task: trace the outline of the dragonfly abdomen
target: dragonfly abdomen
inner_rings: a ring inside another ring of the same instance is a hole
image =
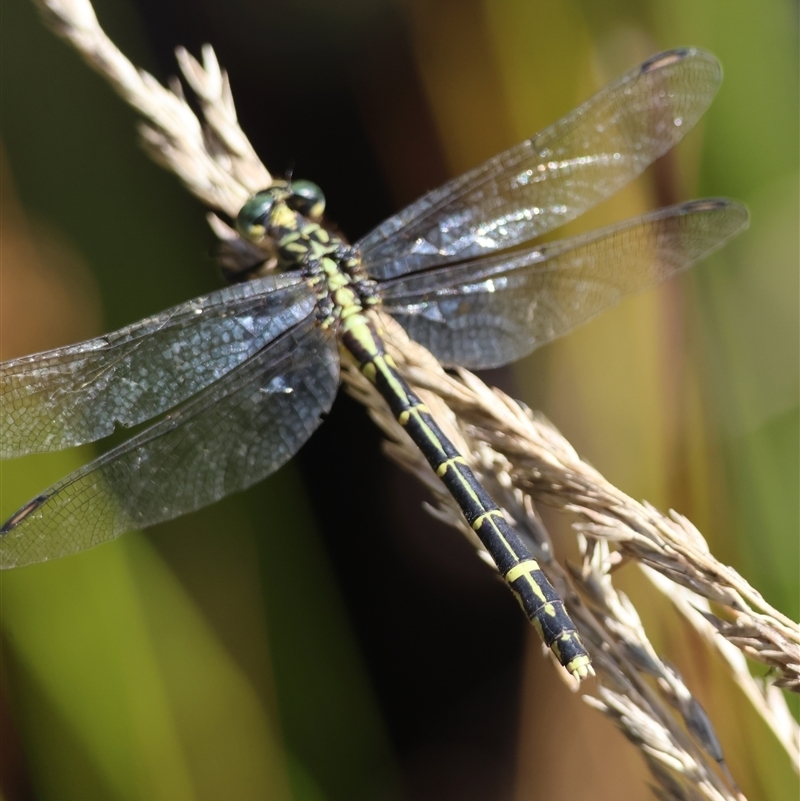
[[[355,314],[342,321],[339,340],[360,366],[361,371],[382,394],[396,418],[420,450],[455,500],[467,521],[490,555],[530,621],[564,667],[579,680],[592,674],[590,659],[560,598],[522,540],[507,522],[503,513],[482,486],[463,457],[438,426],[425,405],[398,372],[373,325],[364,314]]]

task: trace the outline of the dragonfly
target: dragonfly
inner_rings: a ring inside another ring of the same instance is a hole
[[[237,230],[247,243],[271,243],[278,257],[277,268],[83,343],[9,361],[0,365],[0,457],[9,458],[101,440],[120,426],[150,425],[30,500],[0,528],[0,567],[17,567],[76,553],[134,530],[195,510],[262,480],[292,458],[331,408],[339,387],[341,354],[355,361],[446,486],[530,620],[561,664],[580,681],[593,673],[590,657],[563,603],[529,549],[393,363],[374,321],[375,308],[388,313],[444,364],[479,370],[512,362],[618,302],[626,294],[651,286],[709,254],[748,224],[747,208],[731,199],[709,198],[670,206],[612,226],[546,244],[530,245],[529,241],[569,221],[628,183],[681,139],[707,108],[721,81],[721,67],[711,54],[688,48],[661,53],[622,76],[549,128],[423,196],[351,246],[324,225],[324,193],[311,181],[279,180],[247,201],[236,219]]]

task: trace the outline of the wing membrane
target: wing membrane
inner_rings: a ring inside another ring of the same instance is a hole
[[[711,55],[695,49],[667,51],[629,72],[544,131],[427,194],[373,230],[358,244],[367,272],[380,281],[461,259],[479,256],[524,242],[567,222],[624,186],[682,138],[708,107],[721,81],[721,67]]]
[[[406,329],[411,337],[432,351],[442,362],[476,369],[494,367],[517,359],[611,307],[624,296],[655,284],[709,254],[747,225],[748,215],[745,206],[725,199],[708,199],[667,207],[626,222],[547,245],[397,279],[381,286],[383,305]]]
[[[75,472],[26,505],[6,524],[0,543],[0,567],[7,568],[48,560],[86,549],[132,529],[144,527],[192,511],[261,480],[290,459],[321,422],[321,414],[330,410],[339,383],[339,359],[335,339],[316,325],[313,316],[280,337],[211,386],[141,434]]]
[[[130,427],[166,411],[209,385],[262,349],[267,343],[311,313],[315,299],[297,275],[269,277],[226,288],[175,307],[110,334],[80,344],[13,360],[0,365],[0,458],[9,458],[32,452],[55,450],[100,439],[110,434],[117,423]]]

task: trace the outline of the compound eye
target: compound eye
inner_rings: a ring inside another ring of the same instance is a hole
[[[254,195],[247,201],[239,212],[236,219],[236,229],[242,237],[254,243],[258,243],[264,239],[267,233],[268,218],[275,203],[275,198],[271,190],[265,190]]]
[[[289,207],[303,215],[313,220],[321,219],[325,209],[325,197],[320,187],[311,181],[302,180],[291,181],[290,187],[291,195],[286,202]]]

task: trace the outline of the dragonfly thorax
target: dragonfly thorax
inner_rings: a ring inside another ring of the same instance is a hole
[[[243,207],[237,218],[237,228],[242,236],[256,243],[269,239],[273,242],[278,258],[279,271],[300,271],[315,290],[319,306],[319,316],[323,325],[331,325],[337,320],[354,316],[378,302],[373,283],[363,273],[357,251],[322,226],[319,221],[324,209],[324,197],[319,187],[308,181],[296,181],[289,184],[281,182],[253,196]]]

